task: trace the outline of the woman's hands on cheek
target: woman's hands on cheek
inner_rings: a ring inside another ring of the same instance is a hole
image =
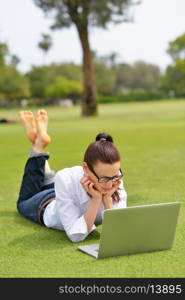
[[[80,181],[80,182],[82,185],[84,189],[92,198],[92,200],[94,200],[101,201],[102,199],[102,195],[99,191],[95,189],[95,185],[94,184],[88,175],[84,175]]]
[[[103,195],[102,199],[104,206],[106,209],[114,207],[113,206],[113,201],[112,196],[119,186],[121,182],[121,180],[120,180],[116,183],[114,183],[112,188],[111,189],[111,190],[104,194]]]
[[[108,198],[112,196],[119,186],[121,182],[121,181],[120,179],[117,183],[113,183],[113,185],[110,191],[107,192],[103,194],[103,198]]]

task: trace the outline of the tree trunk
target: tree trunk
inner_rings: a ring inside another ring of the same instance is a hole
[[[84,89],[82,97],[82,113],[81,111],[82,116],[92,116],[97,115],[97,110],[96,91],[96,87],[94,75],[94,69],[91,51],[88,38],[88,31],[87,27],[83,26],[83,27],[78,26],[77,28],[80,39],[83,52],[83,71],[84,85]]]

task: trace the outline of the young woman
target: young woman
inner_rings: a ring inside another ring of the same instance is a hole
[[[69,239],[73,242],[78,242],[84,240],[102,221],[104,210],[108,209],[125,208],[126,204],[127,195],[121,179],[122,175],[120,164],[120,156],[119,152],[113,143],[113,139],[110,135],[103,133],[97,135],[96,141],[90,144],[85,152],[82,166],[76,166],[69,168],[64,168],[56,173],[50,169],[48,161],[49,157],[49,153],[45,152],[45,148],[51,141],[50,137],[47,133],[48,118],[46,110],[38,110],[35,118],[31,111],[20,111],[20,121],[25,129],[26,135],[32,145],[30,152],[30,156],[26,164],[23,177],[18,200],[17,205],[18,210],[21,215],[33,221],[48,227],[65,231]]]

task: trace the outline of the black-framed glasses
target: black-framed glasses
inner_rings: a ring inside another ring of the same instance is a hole
[[[92,166],[88,164],[87,165],[91,172],[95,175],[98,180],[99,183],[106,183],[110,181],[115,182],[119,181],[123,176],[123,171],[122,173],[121,167],[119,170],[121,174],[119,175],[117,175],[112,177],[102,176],[104,177],[99,177],[95,172]]]

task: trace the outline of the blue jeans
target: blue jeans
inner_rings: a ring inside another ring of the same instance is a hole
[[[55,198],[54,184],[44,185],[45,169],[45,161],[50,158],[48,154],[44,154],[36,157],[29,158],[26,164],[22,181],[20,189],[19,196],[17,203],[17,208],[20,214],[26,218],[37,223],[42,224],[39,217],[39,211],[46,201],[50,199]]]

